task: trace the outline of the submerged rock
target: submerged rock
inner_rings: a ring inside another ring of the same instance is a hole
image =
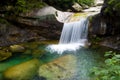
[[[41,78],[41,76],[45,78],[47,79],[45,80],[68,80],[74,76],[76,71],[76,64],[77,60],[76,62],[76,57],[72,55],[68,55],[64,56],[55,60],[51,62],[41,66],[39,69],[39,75]]]
[[[13,52],[24,52],[25,50],[25,48],[23,46],[19,45],[11,45],[10,47],[10,51]]]
[[[45,51],[44,50],[36,49],[34,51],[33,49],[32,55],[37,58],[38,56],[38,58],[42,56],[43,55]]]
[[[28,61],[20,64],[7,69],[4,73],[3,75],[4,75],[5,80],[7,79],[8,80],[30,80],[37,74],[37,70],[39,67],[39,61],[37,59],[33,59],[33,60]]]
[[[12,56],[12,53],[7,51],[0,50],[0,61],[6,60],[8,58]]]

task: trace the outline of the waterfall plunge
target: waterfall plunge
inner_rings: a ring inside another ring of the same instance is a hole
[[[68,23],[65,23],[63,27],[62,33],[60,39],[59,44],[64,44],[77,43],[81,43],[81,39],[83,42],[83,40],[88,38],[87,37],[88,32],[87,34],[88,29],[87,31],[88,26],[88,22],[87,18],[85,19],[86,18],[82,18],[80,21]]]
[[[60,40],[58,45],[50,45],[47,47],[47,51],[48,50],[52,52],[59,52],[57,53],[62,54],[64,51],[68,50],[69,51],[76,51],[74,50],[81,48],[79,47],[84,46],[87,40],[88,30],[88,19],[86,18],[81,18],[80,21],[67,23],[64,23],[63,29],[61,35]]]

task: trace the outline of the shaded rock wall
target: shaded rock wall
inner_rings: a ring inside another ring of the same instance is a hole
[[[40,40],[53,39],[51,40],[59,39],[63,24],[57,21],[54,15],[52,14],[47,15],[34,17],[25,17],[27,16],[21,17],[10,17],[6,19],[11,23],[9,24],[0,24],[0,46],[7,46],[9,45],[18,43],[23,42],[34,40]]]
[[[96,15],[91,18],[89,33],[90,40],[91,39],[98,39],[97,37],[101,38],[100,39],[100,44],[102,44],[102,45],[110,47],[116,49],[120,50],[120,16],[119,12],[120,8],[119,6],[116,7],[117,4],[120,4],[120,1],[119,0],[105,0],[103,6],[101,10],[101,13]],[[110,1],[114,1],[112,2]],[[114,4],[112,3],[114,2]]]
[[[101,13],[92,17],[92,23],[91,21],[92,25],[92,28],[93,26],[92,32],[99,35],[116,35],[120,34],[120,26],[119,28],[120,25],[120,21],[119,23],[120,19],[120,13],[119,15],[120,11],[118,10],[120,10],[119,6],[116,5],[120,4],[120,1],[118,0],[105,0],[103,6],[101,10]],[[113,2],[115,3],[112,3]]]

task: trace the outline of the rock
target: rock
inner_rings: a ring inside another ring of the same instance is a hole
[[[31,80],[37,73],[37,71],[39,67],[39,61],[36,59],[31,60],[20,64],[19,64],[7,69],[3,74],[3,75],[5,79],[6,80]]]
[[[91,45],[91,43],[86,40],[85,43],[84,47],[87,48],[89,48]]]
[[[38,58],[42,56],[44,54],[45,50],[35,49],[34,51],[33,49],[32,55],[37,58],[38,56]]]
[[[102,6],[104,2],[104,0],[95,0],[95,6]]]
[[[0,61],[1,61],[5,60],[12,56],[12,53],[7,51],[0,50]]]
[[[32,10],[32,14],[30,10],[30,12],[31,14],[28,13],[27,15],[16,16],[12,16],[6,17],[6,18],[9,22],[8,26],[7,24],[1,24],[0,22],[0,46],[9,46],[15,44],[22,43],[20,42],[33,41],[37,41],[55,39],[53,40],[59,39],[63,25],[63,23],[59,22],[56,18],[55,14],[57,10],[52,7],[48,7],[50,6],[40,9]],[[13,24],[15,25],[12,25]]]
[[[67,80],[71,79],[71,76],[72,78],[75,74],[76,70],[76,63],[77,61],[75,56],[73,55],[68,55],[61,57],[55,60],[44,65],[40,66],[39,70],[39,74],[40,78],[41,76],[45,78],[47,79],[45,80]]]
[[[78,11],[82,11],[82,7],[77,3],[74,3],[72,7],[77,11],[80,12]]]
[[[88,9],[90,7],[87,5],[83,4],[81,5],[83,9]]]
[[[44,7],[43,8],[38,10],[38,11],[33,13],[34,16],[43,16],[53,14],[55,15],[56,10],[57,11],[54,7],[48,6]]]
[[[23,46],[19,45],[11,45],[10,47],[10,51],[13,52],[24,52],[25,50],[25,48]]]

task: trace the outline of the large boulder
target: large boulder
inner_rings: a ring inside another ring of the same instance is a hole
[[[39,76],[47,79],[48,80],[68,80],[72,78],[75,74],[76,70],[76,64],[77,60],[75,56],[73,55],[68,55],[61,57],[53,61],[43,65],[39,67]]]
[[[12,53],[7,51],[1,50],[0,51],[0,61],[1,61],[5,60],[12,56]]]
[[[20,64],[19,64],[7,69],[4,73],[3,75],[5,80],[32,80],[32,79],[37,73],[37,71],[39,67],[39,61],[36,59],[31,60]]]

